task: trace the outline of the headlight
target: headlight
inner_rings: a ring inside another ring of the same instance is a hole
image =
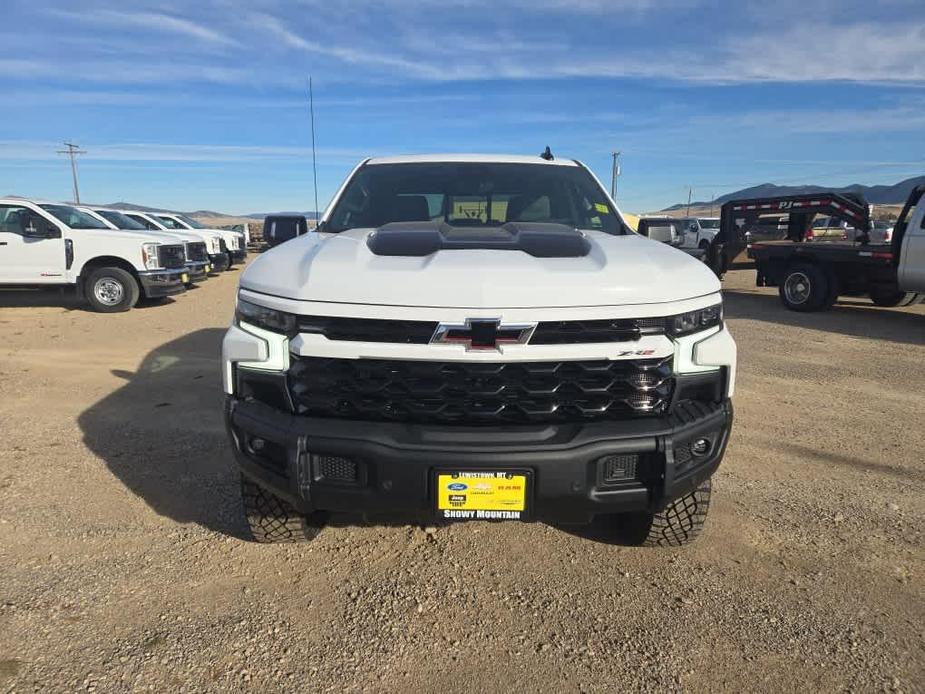
[[[209,239],[209,243],[210,253],[217,254],[221,252],[221,247],[220,240],[214,236]]]
[[[158,248],[159,244],[155,243],[144,243],[142,246],[142,261],[146,270],[155,270],[160,268],[160,262],[158,256]]]
[[[251,303],[238,297],[235,315],[236,322],[244,322],[269,331],[290,335],[294,335],[297,331],[297,321],[295,315]]]
[[[673,337],[679,337],[708,329],[722,324],[722,303],[706,308],[674,316],[667,319],[667,333]]]

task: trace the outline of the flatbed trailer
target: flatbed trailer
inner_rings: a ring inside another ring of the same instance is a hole
[[[789,214],[787,240],[754,243],[747,247],[747,255],[756,262],[758,286],[778,287],[781,299],[787,308],[797,311],[828,310],[840,296],[868,296],[879,306],[904,306],[919,302],[925,291],[925,186],[921,186],[912,191],[895,226],[892,243],[870,243],[867,231],[871,228],[870,209],[863,198],[832,193],[730,201],[723,206],[721,229],[727,241],[740,238],[745,228],[761,215],[773,211]],[[848,221],[861,232],[853,242],[804,242],[805,232],[816,215],[830,215]]]

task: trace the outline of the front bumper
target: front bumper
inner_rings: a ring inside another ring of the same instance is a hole
[[[187,263],[186,268],[189,274],[189,282],[200,282],[206,280],[212,269],[211,262],[202,261],[200,262],[191,262]]]
[[[730,400],[712,406],[690,403],[679,404],[670,416],[621,421],[509,427],[454,427],[340,420],[294,416],[264,404],[228,396],[225,404],[226,425],[242,473],[306,513],[317,510],[359,513],[369,518],[397,516],[428,520],[437,517],[433,474],[438,470],[525,470],[532,476],[525,518],[552,522],[583,523],[600,514],[658,510],[696,487],[715,472],[725,452],[733,417]],[[636,456],[635,474],[630,479],[607,479],[605,458],[616,455]],[[711,442],[706,454],[691,456],[690,443],[701,438]],[[328,478],[331,469],[343,469],[347,474]]]
[[[181,269],[161,270],[139,272],[138,275],[145,298],[159,298],[178,294],[186,291],[185,283],[189,281],[189,274],[186,268]]]
[[[241,248],[243,249],[232,250],[228,252],[232,262],[235,263],[240,263],[244,262],[247,256],[247,252],[246,248]]]
[[[230,260],[228,252],[221,252],[217,253],[209,253],[210,264],[212,265],[212,273],[218,273],[223,269],[229,267]]]

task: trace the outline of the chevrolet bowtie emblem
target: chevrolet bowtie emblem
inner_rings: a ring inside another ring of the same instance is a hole
[[[464,345],[467,351],[480,350],[493,350],[500,351],[504,345],[526,344],[530,339],[536,327],[536,323],[528,324],[502,324],[500,319],[487,319],[471,318],[466,320],[464,324],[456,324],[444,323],[439,324],[431,340],[431,344],[459,344]]]

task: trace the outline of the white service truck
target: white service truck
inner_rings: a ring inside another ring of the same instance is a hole
[[[182,243],[165,243],[164,239],[135,233],[113,231],[96,218],[69,205],[14,198],[0,199],[0,287],[9,288],[72,287],[80,293],[94,310],[108,313],[128,310],[134,306],[140,297],[155,299],[183,292],[189,279]]]
[[[244,510],[253,538],[265,542],[312,538],[334,512],[360,513],[368,518],[412,517],[421,521],[518,520],[581,524],[598,520],[616,542],[681,546],[700,533],[710,501],[711,478],[723,457],[731,426],[737,348],[724,322],[719,280],[702,261],[633,232],[597,178],[580,162],[543,157],[459,155],[377,158],[362,161],[336,194],[316,230],[265,252],[241,276],[235,318],[222,343],[227,427],[241,474]]]
[[[210,262],[214,271],[219,272],[229,269],[230,265],[230,259],[225,238],[220,233],[209,230],[197,230],[189,232],[199,237],[206,243]],[[172,227],[168,227],[165,223],[152,213],[139,210],[121,210],[126,216],[142,225],[146,229],[151,231],[168,232],[173,231]]]
[[[229,267],[242,263],[246,260],[247,252],[247,241],[245,233],[208,227],[186,215],[178,213],[161,212],[150,214],[170,230],[205,231],[219,233],[224,240],[229,257]]]
[[[150,237],[158,238],[164,243],[182,243],[184,247],[185,263],[189,276],[188,289],[195,283],[205,281],[212,269],[208,254],[206,242],[196,235],[180,232],[164,232],[148,230],[138,222],[128,217],[118,210],[100,207],[89,207],[77,206],[78,209],[91,215],[106,224],[108,228],[116,230],[142,233]]]

